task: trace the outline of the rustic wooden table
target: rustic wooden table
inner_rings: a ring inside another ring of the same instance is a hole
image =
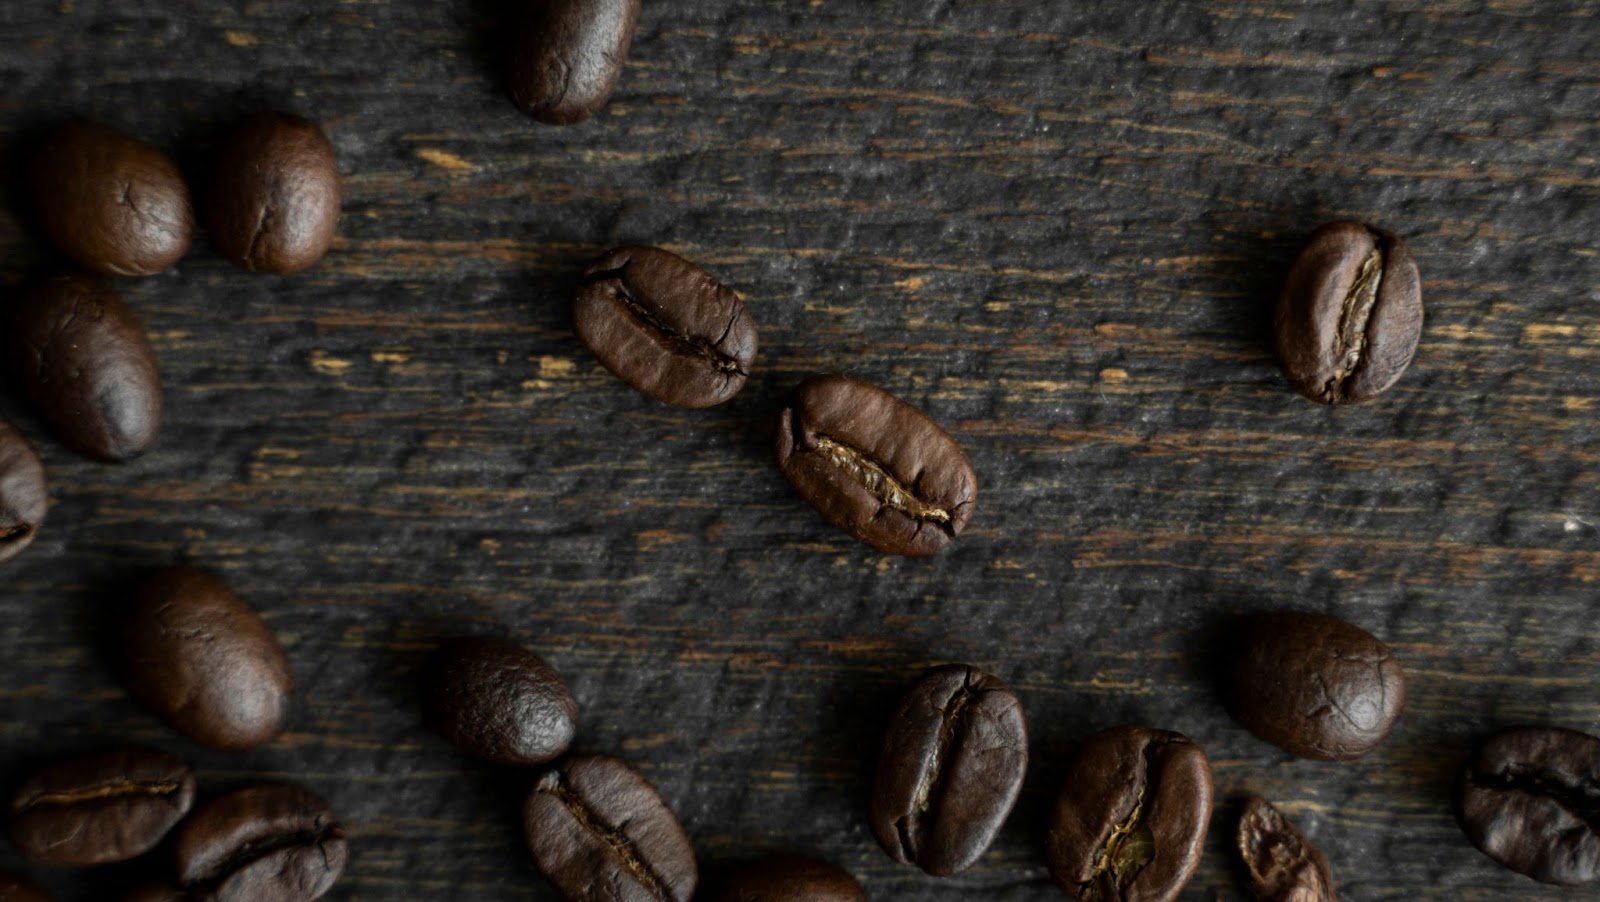
[[[1583,0],[1226,0],[1048,3],[1031,0],[652,0],[613,104],[588,125],[551,129],[521,116],[504,97],[501,12],[491,0],[251,0],[12,0],[0,6],[0,138],[11,166],[0,224],[0,270],[14,283],[57,265],[32,231],[20,158],[41,122],[81,114],[148,138],[200,173],[221,127],[257,108],[286,108],[324,122],[348,179],[340,240],[319,267],[291,279],[245,274],[200,244],[174,272],[117,285],[148,323],[168,382],[169,418],[156,451],[120,468],[85,463],[59,447],[12,395],[0,410],[38,440],[53,484],[48,526],[0,587],[0,766],[9,782],[49,755],[133,739],[179,752],[200,768],[203,794],[264,778],[294,779],[329,798],[348,822],[353,857],[332,899],[553,900],[521,844],[516,814],[530,775],[475,765],[419,726],[412,673],[435,639],[464,631],[513,637],[567,674],[582,704],[581,747],[626,755],[659,784],[709,865],[785,848],[825,855],[858,875],[875,900],[1052,900],[1043,833],[1074,742],[1126,720],[1184,731],[1211,754],[1221,803],[1190,900],[1234,899],[1231,800],[1247,789],[1273,798],[1327,851],[1345,900],[1578,899],[1504,871],[1468,846],[1448,810],[1451,778],[1473,736],[1530,720],[1600,732],[1600,128],[1600,8]],[[782,482],[770,457],[774,413],[798,379],[827,369],[861,374],[922,407],[964,442],[983,483],[976,521],[955,549],[932,561],[883,558],[827,526]],[[905,686],[928,663],[977,663],[1015,685],[1031,718],[1033,763],[1018,810],[979,867],[943,882],[891,863],[874,845],[862,815],[881,723]],[[184,559],[219,571],[282,635],[300,682],[291,730],[246,755],[188,745],[124,696],[105,646],[131,583],[147,568]],[[1405,235],[1424,275],[1428,323],[1416,364],[1395,391],[1373,405],[1331,411],[1300,400],[1277,373],[1265,335],[1274,291],[1305,234],[1330,218],[1364,219]],[[755,377],[726,407],[693,413],[650,402],[609,376],[571,336],[566,303],[582,263],[607,245],[657,243],[699,261],[747,297],[764,342]],[[1240,611],[1279,607],[1332,612],[1370,629],[1398,650],[1411,680],[1408,711],[1390,742],[1355,764],[1297,761],[1236,728],[1218,702],[1216,641]],[[69,899],[105,899],[146,865],[77,874],[31,866],[7,847],[0,866],[30,873]]]

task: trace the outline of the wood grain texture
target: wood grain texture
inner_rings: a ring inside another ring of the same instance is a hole
[[[157,143],[197,176],[229,122],[266,107],[321,121],[347,178],[341,236],[324,262],[289,279],[236,271],[201,242],[174,272],[117,285],[148,323],[168,384],[168,425],[153,454],[120,468],[76,460],[10,395],[0,411],[39,441],[52,481],[53,511],[37,542],[0,576],[0,765],[11,782],[48,755],[137,739],[180,753],[197,766],[204,798],[258,778],[290,778],[327,797],[348,822],[352,859],[331,899],[554,900],[521,847],[515,812],[532,775],[474,765],[420,727],[412,674],[439,637],[473,631],[523,641],[567,674],[581,705],[580,746],[627,756],[662,788],[708,864],[782,849],[820,855],[851,869],[876,900],[1058,899],[1043,866],[1044,828],[1074,742],[1118,721],[1184,731],[1211,754],[1223,805],[1188,901],[1239,898],[1228,842],[1238,792],[1267,796],[1325,850],[1345,900],[1570,900],[1501,869],[1469,846],[1448,812],[1449,783],[1474,735],[1531,720],[1600,733],[1600,127],[1600,7],[1580,0],[1048,3],[1031,0],[661,0],[648,4],[614,102],[590,124],[543,128],[515,111],[503,92],[502,13],[490,0],[204,3],[199,0],[30,0],[0,4],[0,141],[13,163],[43,122],[83,114]],[[930,561],[882,558],[827,526],[789,490],[772,463],[771,426],[786,393],[804,376],[829,369],[862,375],[921,407],[963,441],[981,477],[978,514],[954,550]],[[977,868],[944,882],[892,863],[870,839],[864,805],[882,722],[922,667],[970,661],[1015,686],[1030,717],[1033,763],[1017,813]],[[281,634],[301,685],[290,732],[266,748],[232,756],[191,747],[126,698],[104,647],[139,574],[178,560],[215,569]],[[1218,699],[1214,648],[1237,613],[1279,606],[1342,615],[1391,643],[1409,670],[1410,706],[1389,743],[1350,765],[1294,761],[1230,723]],[[1334,217],[1368,221],[1404,235],[1423,273],[1427,322],[1416,365],[1379,403],[1334,411],[1301,401],[1276,371],[1267,338],[1272,298],[1305,234]],[[620,243],[657,243],[698,262],[746,297],[763,345],[746,391],[723,408],[685,412],[646,400],[607,374],[572,336],[566,304],[585,260]],[[13,284],[51,268],[16,175],[0,212],[0,272]],[[77,874],[30,867],[8,848],[0,858],[72,899],[101,899],[145,866]]]

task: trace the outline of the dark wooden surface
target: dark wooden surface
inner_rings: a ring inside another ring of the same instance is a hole
[[[1235,794],[1250,789],[1277,801],[1327,852],[1345,900],[1577,899],[1506,872],[1469,847],[1448,812],[1450,778],[1472,737],[1509,722],[1544,721],[1600,732],[1600,128],[1600,8],[1590,2],[1499,2],[652,0],[612,106],[586,126],[543,128],[514,111],[501,89],[498,13],[489,1],[12,0],[0,6],[0,131],[11,173],[0,223],[0,267],[13,284],[55,265],[32,231],[17,158],[41,122],[84,114],[154,141],[199,173],[221,125],[259,107],[286,108],[324,122],[348,179],[340,241],[319,267],[292,279],[244,274],[200,244],[173,273],[117,285],[148,323],[168,382],[169,418],[157,451],[126,467],[93,466],[60,449],[12,396],[0,408],[39,441],[53,484],[50,522],[0,587],[0,762],[8,782],[46,755],[133,739],[180,752],[200,767],[204,794],[263,778],[291,778],[328,797],[348,822],[353,856],[333,899],[554,900],[521,847],[516,811],[530,777],[469,762],[419,726],[411,674],[432,641],[460,631],[513,636],[565,672],[582,703],[581,745],[636,761],[675,806],[706,864],[783,848],[822,854],[858,874],[875,900],[1058,899],[1043,866],[1044,825],[1075,741],[1124,720],[1184,731],[1211,754],[1221,801],[1204,865],[1184,900],[1237,899],[1228,843]],[[982,478],[978,515],[958,547],[933,561],[883,558],[828,527],[787,489],[770,459],[774,412],[797,380],[824,369],[857,373],[920,405],[964,442]],[[1031,718],[1033,763],[1021,803],[995,847],[970,874],[942,882],[892,864],[871,841],[862,813],[880,726],[902,689],[930,662],[978,663],[1016,686]],[[124,697],[104,644],[142,570],[178,559],[218,570],[282,635],[301,684],[291,730],[267,748],[233,756],[193,748]],[[702,263],[747,297],[764,344],[751,385],[725,408],[690,413],[649,402],[609,376],[571,336],[566,303],[583,260],[625,241],[661,244]],[[1389,396],[1365,408],[1323,410],[1289,391],[1266,345],[1267,311],[1299,241],[1321,220],[1362,218],[1405,235],[1424,275],[1428,323],[1415,367]],[[1234,727],[1217,699],[1215,648],[1238,612],[1281,607],[1337,613],[1387,639],[1406,663],[1412,697],[1387,745],[1349,765],[1295,761]],[[8,848],[0,856],[71,899],[102,899],[139,867],[81,875],[29,866]]]

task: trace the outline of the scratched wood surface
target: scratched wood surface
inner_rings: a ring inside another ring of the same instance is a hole
[[[1251,789],[1276,801],[1326,850],[1345,900],[1575,899],[1502,870],[1468,846],[1448,811],[1449,782],[1474,735],[1529,720],[1600,732],[1600,128],[1600,6],[1580,0],[1040,3],[1035,0],[652,0],[612,105],[589,124],[560,130],[531,123],[504,99],[501,12],[492,1],[14,0],[0,5],[0,143],[6,155],[0,270],[9,285],[58,266],[33,232],[19,160],[42,122],[80,114],[132,131],[201,173],[221,127],[247,111],[283,107],[323,122],[348,178],[340,240],[319,267],[292,279],[244,274],[200,244],[174,272],[117,285],[147,321],[167,379],[169,418],[156,451],[120,468],[75,460],[12,395],[0,410],[38,440],[52,480],[53,512],[36,545],[0,575],[0,762],[6,786],[48,755],[133,740],[177,751],[198,766],[206,795],[262,778],[293,779],[328,797],[348,823],[353,857],[331,899],[554,900],[522,848],[516,814],[530,775],[475,765],[419,727],[412,673],[436,638],[465,631],[513,637],[566,673],[582,705],[581,747],[626,755],[674,805],[707,867],[773,850],[810,851],[845,865],[877,900],[1058,899],[1043,864],[1044,827],[1075,741],[1125,720],[1184,731],[1211,754],[1220,801],[1204,864],[1184,900],[1238,899],[1228,840],[1236,794]],[[884,558],[834,532],[790,492],[770,460],[774,413],[799,378],[828,369],[857,373],[920,405],[966,445],[983,485],[976,520],[955,549],[933,561]],[[1033,763],[1019,807],[990,853],[968,874],[942,882],[893,864],[875,847],[862,816],[881,724],[904,687],[930,662],[978,663],[1017,687],[1031,721]],[[131,583],[147,568],[183,559],[219,571],[283,638],[300,682],[292,728],[271,746],[232,756],[190,746],[125,697],[106,647]],[[1380,403],[1334,411],[1301,401],[1278,375],[1266,339],[1270,302],[1301,239],[1322,220],[1349,217],[1383,225],[1408,239],[1425,277],[1427,328],[1414,368]],[[649,402],[609,376],[572,337],[566,303],[583,262],[611,244],[658,243],[699,261],[747,297],[764,344],[751,385],[726,407],[693,413]],[[1334,612],[1387,639],[1407,665],[1411,700],[1396,735],[1361,762],[1295,761],[1233,726],[1218,701],[1216,648],[1239,612],[1278,607]],[[6,847],[0,865],[33,874],[67,899],[101,899],[160,862],[82,874],[31,866]]]

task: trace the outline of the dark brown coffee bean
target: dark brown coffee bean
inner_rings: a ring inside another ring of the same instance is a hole
[[[796,856],[780,855],[746,865],[726,875],[713,893],[705,898],[705,902],[866,902],[867,897],[859,883],[846,870],[824,861]]]
[[[699,877],[693,849],[675,816],[652,785],[643,776],[619,759],[605,756],[573,756],[540,778],[524,808],[525,838],[539,870],[569,899],[575,902],[689,902]]]
[[[977,499],[977,476],[960,444],[921,411],[864,380],[842,375],[821,375],[801,383],[789,407],[781,412],[777,438],[778,466],[796,491],[831,523],[881,552],[910,556],[930,555],[944,550],[970,521]]]
[[[1277,306],[1274,327],[1277,353],[1283,370],[1296,390],[1309,399],[1331,405],[1355,403],[1372,399],[1393,385],[1410,365],[1420,338],[1423,320],[1421,283],[1416,264],[1401,237],[1354,222],[1334,222],[1316,229],[1293,266]]]
[[[0,902],[53,902],[53,897],[42,888],[16,875],[0,870]]]
[[[41,461],[30,442],[10,424],[0,419],[0,564],[15,557],[31,544],[47,513],[48,503],[45,474]]]
[[[174,847],[179,881],[198,902],[299,902],[319,898],[335,884],[346,865],[348,850],[342,827],[326,802],[312,793],[292,785],[268,784],[235,791],[200,808],[176,830]]]
[[[652,398],[683,407],[699,408],[720,404],[735,395],[745,383],[757,350],[756,330],[746,308],[735,293],[688,260],[666,251],[649,247],[624,247],[607,252],[589,266],[573,301],[575,332],[606,368],[628,384]]]
[[[84,866],[129,860],[154,848],[187,813],[194,800],[195,782],[185,762],[156,749],[132,747],[65,760],[45,767],[26,780],[11,803],[10,838],[25,855],[43,862]]]
[[[77,120],[56,126],[45,135],[37,150],[33,166],[35,201],[44,231],[59,250],[93,272],[110,276],[141,276],[161,272],[176,263],[189,249],[195,225],[189,191],[179,168],[171,158],[143,142],[109,128]]]
[[[1323,760],[1352,760],[1372,750],[1388,736],[1400,717],[1406,697],[1402,668],[1387,646],[1362,629],[1337,619],[1320,615],[1283,612],[1255,615],[1244,627],[1241,649],[1233,665],[1229,709],[1235,719],[1258,737],[1301,757]]]
[[[1176,899],[1199,865],[1211,813],[1212,789],[1210,766],[1202,750],[1181,734],[1122,725],[1090,736],[1074,756],[1051,822],[1048,857],[1052,874],[1065,895],[1086,902],[1159,902]]]
[[[141,587],[124,632],[124,648],[129,666],[132,693],[181,733],[202,744],[222,750],[248,749],[269,741],[282,730],[294,684],[283,649],[258,613],[243,603],[217,578],[190,567],[172,567],[155,572]]]
[[[443,642],[422,671],[420,695],[424,717],[431,728],[463,750],[484,759],[508,765],[538,765],[565,753],[575,733],[578,707],[561,675],[539,656],[516,645],[492,639],[468,637]]]
[[[608,102],[628,55],[640,9],[639,0],[544,0],[532,6],[515,39],[515,62],[510,92],[516,106],[543,122],[563,125],[586,120]]]
[[[1248,876],[1251,895],[1258,902],[1338,902],[1333,888],[1330,868],[1325,856],[1301,834],[1299,830],[1268,802],[1258,797],[1250,797],[1245,800],[1239,824],[1237,843]]]
[[[1459,824],[1475,846],[1499,864],[1542,883],[1575,886],[1600,880],[1600,737],[1556,727],[1530,726],[1507,729],[1491,735],[1477,746],[1457,782],[1455,804]]]
[[[213,243],[222,255],[247,270],[286,274],[305,270],[323,257],[334,238],[340,214],[341,180],[333,147],[315,123],[291,114],[266,112],[249,117],[235,128],[219,152],[207,202],[208,228]]]
[[[1016,802],[1027,767],[1027,734],[1020,700],[1001,680],[967,665],[946,665],[928,670],[903,700],[890,721],[882,746],[869,809],[869,823],[882,848],[898,862],[912,864],[935,876],[949,876],[967,869],[989,848]]]
[[[148,449],[156,439],[164,412],[163,389],[155,358],[140,320],[111,288],[91,276],[63,275],[48,280],[27,293],[11,315],[10,354],[19,383],[64,444],[88,458],[107,461],[129,460]]]

